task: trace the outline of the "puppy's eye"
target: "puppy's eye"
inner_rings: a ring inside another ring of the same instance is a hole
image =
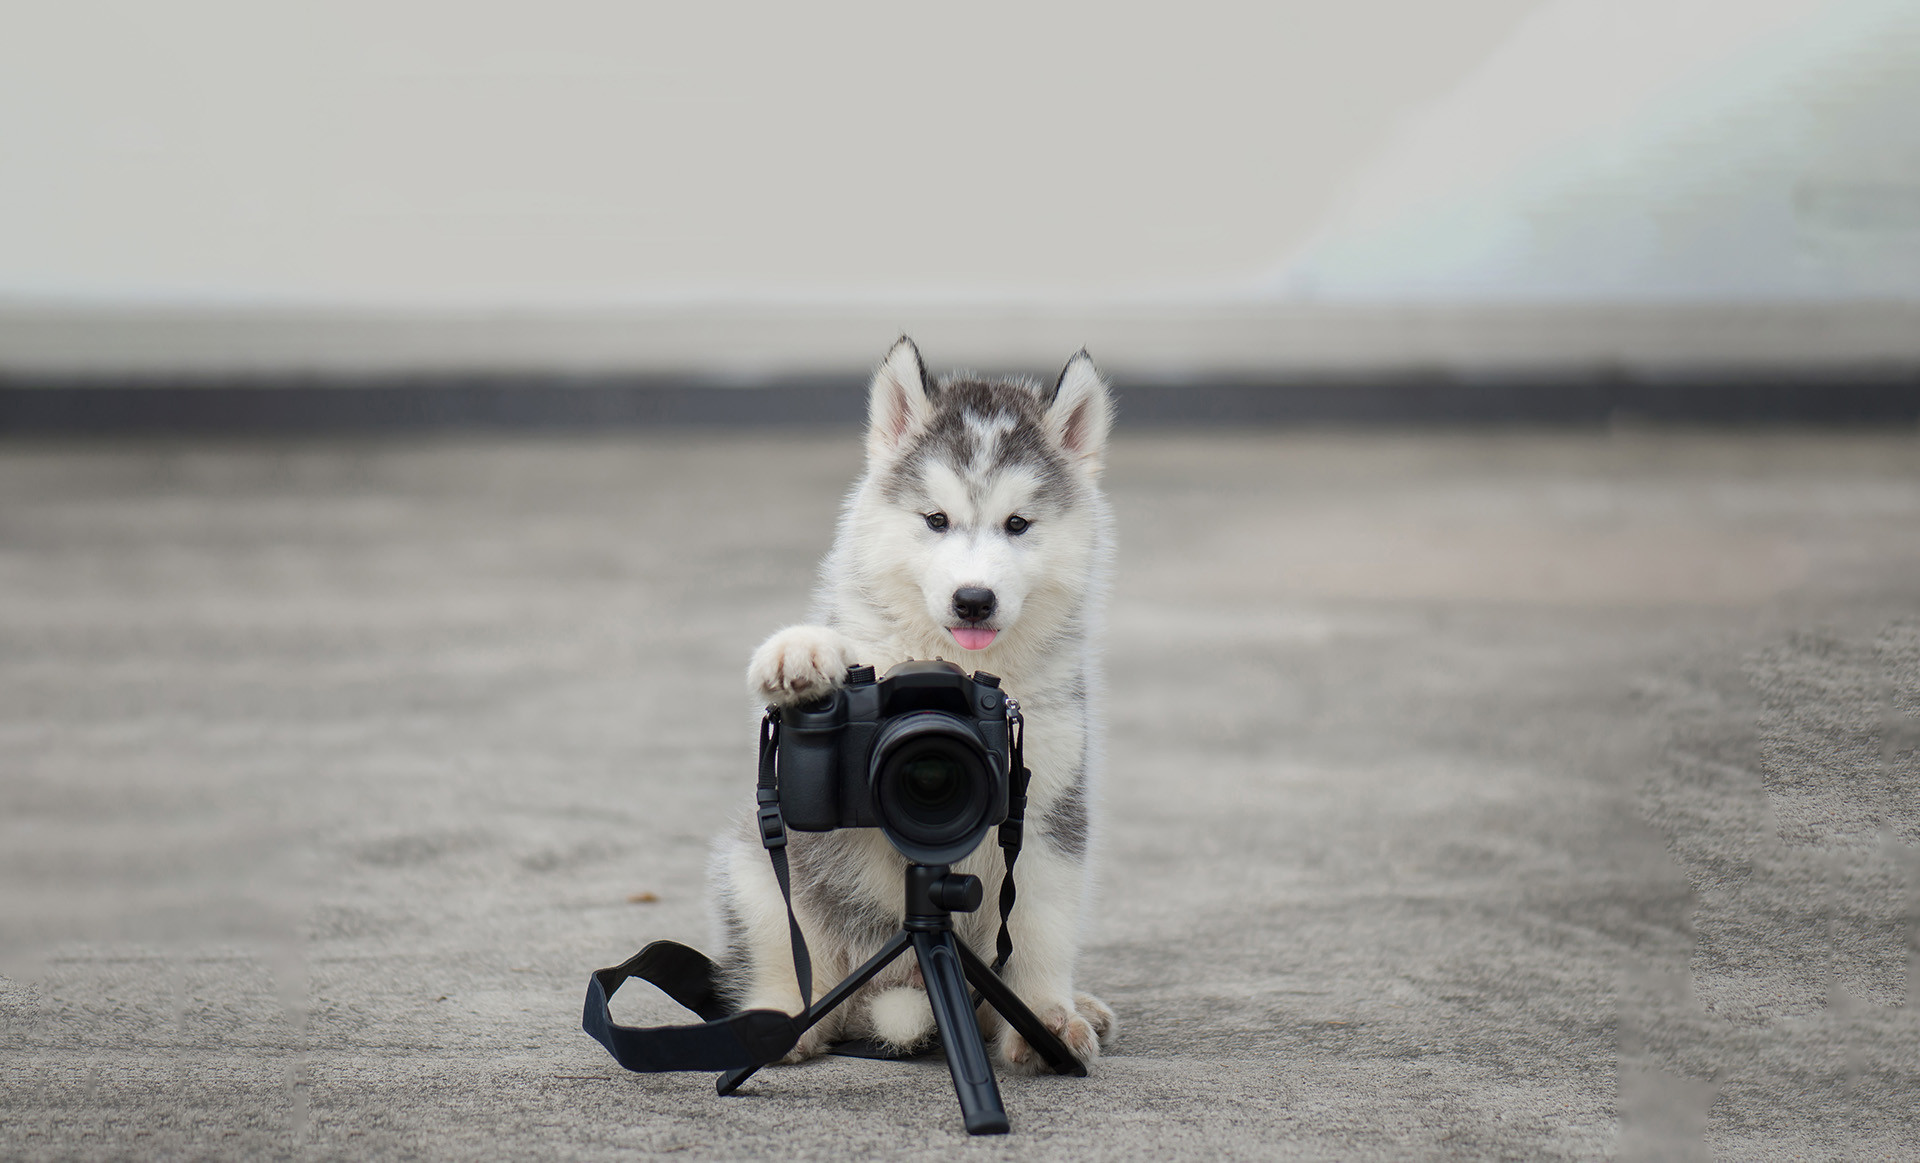
[[[929,528],[937,532],[943,532],[948,528],[949,522],[947,515],[942,512],[935,512],[925,515],[925,521]]]
[[[1008,518],[1004,527],[1009,534],[1017,536],[1025,532],[1030,527],[1030,522],[1021,516],[1013,515]]]

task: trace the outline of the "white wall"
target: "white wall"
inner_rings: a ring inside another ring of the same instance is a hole
[[[692,369],[736,373],[865,363],[903,326],[960,361],[994,364],[1100,341],[1118,362],[1170,372],[1334,362],[1518,362],[1812,353],[1830,359],[1919,353],[1920,265],[1885,258],[1909,229],[1899,211],[1816,288],[1827,300],[1878,299],[1854,315],[1774,306],[1704,331],[1633,304],[1677,270],[1741,247],[1741,235],[1601,272],[1501,251],[1518,230],[1551,257],[1671,204],[1675,162],[1773,141],[1756,203],[1788,195],[1824,154],[1779,144],[1769,119],[1746,115],[1746,139],[1695,138],[1678,159],[1662,138],[1671,92],[1622,80],[1656,73],[1685,84],[1708,68],[1669,50],[1706,39],[1756,52],[1821,29],[1834,46],[1815,68],[1733,92],[1739,110],[1842,110],[1821,124],[1890,126],[1880,198],[1897,211],[1920,170],[1913,117],[1888,113],[1913,95],[1911,48],[1875,35],[1909,0],[1621,0],[1639,21],[1598,47],[1576,34],[1614,0],[1278,0],[1162,5],[656,5],[597,0],[534,4],[112,0],[12,6],[0,42],[0,370],[498,366]],[[1582,94],[1613,83],[1626,90],[1643,130],[1600,132],[1578,117]],[[1539,320],[1475,305],[1537,298],[1548,282],[1559,300],[1604,306]],[[1775,263],[1741,286],[1790,305],[1808,297]],[[1860,45],[1880,44],[1879,87],[1849,88]],[[1474,164],[1476,142],[1520,141],[1491,167]],[[1579,198],[1596,164],[1612,178],[1608,198]],[[1733,166],[1715,188],[1735,191],[1754,168]],[[1690,226],[1722,224],[1724,197]]]
[[[0,43],[0,136],[9,179],[0,185],[0,291],[17,297],[308,302],[346,305],[603,304],[695,297],[1098,295],[1248,285],[1302,237],[1409,105],[1441,92],[1507,31],[1529,0],[1328,4],[1294,0],[1159,5],[645,4],[614,0],[507,3],[121,1],[15,5]]]
[[[1279,275],[1275,291],[1327,300],[1793,301],[1920,300],[1920,4],[1912,0],[1561,0],[1531,12],[1512,36],[1444,98],[1400,129],[1338,208]]]

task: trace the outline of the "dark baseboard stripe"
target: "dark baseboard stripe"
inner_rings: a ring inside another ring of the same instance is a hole
[[[864,414],[861,386],[853,380],[794,380],[775,386],[718,386],[685,381],[476,376],[402,379],[220,381],[211,383],[30,383],[0,379],[0,434],[49,434],[409,432],[464,429],[493,430],[576,429],[708,425],[741,426],[852,423]]]
[[[609,377],[449,376],[339,380],[263,377],[255,379],[111,381],[0,376],[0,435],[278,434],[415,432],[461,430],[575,430],[686,426],[766,427],[855,424],[864,416],[864,380],[853,377],[795,377],[740,387],[690,379]],[[1907,424],[1920,422],[1920,368],[1841,368],[1814,370],[1594,376],[1543,374],[1473,378],[1439,375],[1203,379],[1179,384],[1120,380],[1116,388],[1121,422],[1127,427],[1269,425],[1383,426],[1521,424],[1597,425],[1618,422],[1736,424]]]
[[[1177,387],[1153,385],[1120,389],[1122,413],[1132,422],[1154,424],[1438,425],[1535,424],[1600,425],[1624,422],[1732,424],[1832,424],[1920,422],[1920,368],[1893,372],[1832,371],[1788,376],[1778,372],[1596,377],[1540,375],[1476,379],[1429,377],[1213,382]]]

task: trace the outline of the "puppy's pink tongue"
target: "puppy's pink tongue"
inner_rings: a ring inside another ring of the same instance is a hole
[[[972,651],[983,650],[995,639],[998,631],[990,629],[955,627],[950,629],[951,634],[962,648]]]

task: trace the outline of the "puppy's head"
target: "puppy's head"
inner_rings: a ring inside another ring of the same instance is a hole
[[[862,577],[879,581],[873,592],[896,618],[906,619],[928,636],[942,636],[974,657],[1025,636],[1044,635],[1078,604],[1097,542],[1097,516],[1092,510],[1113,410],[1107,386],[1084,350],[1071,358],[1050,389],[1030,382],[984,380],[964,375],[931,381],[912,342],[903,337],[889,353],[871,383],[867,442],[869,493],[857,534]]]

